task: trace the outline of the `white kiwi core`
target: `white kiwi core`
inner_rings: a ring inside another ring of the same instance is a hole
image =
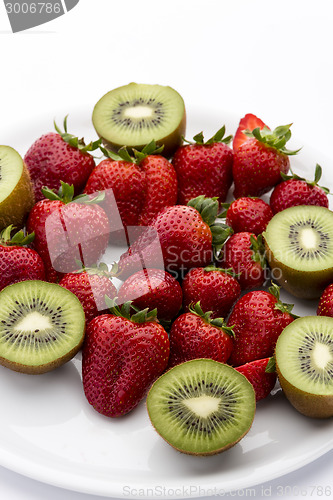
[[[186,399],[188,400],[184,400],[184,405],[199,417],[206,418],[214,412],[218,411],[220,399],[207,395],[200,395],[202,396]]]

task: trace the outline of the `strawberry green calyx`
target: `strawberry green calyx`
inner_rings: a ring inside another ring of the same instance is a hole
[[[225,125],[223,125],[211,138],[206,141],[204,141],[204,137],[203,132],[201,132],[197,134],[193,137],[193,142],[189,141],[184,138],[183,139],[185,143],[191,144],[204,145],[208,145],[216,143],[222,143],[229,144],[234,136],[230,135],[224,138],[225,132]]]
[[[254,138],[258,141],[269,146],[286,155],[294,155],[298,153],[301,148],[297,150],[288,150],[285,146],[291,137],[291,133],[290,128],[292,124],[281,126],[276,127],[272,132],[266,125],[262,130],[258,127],[251,131],[249,130],[244,130],[243,132],[246,136],[250,138]]]
[[[191,304],[189,307],[189,312],[198,316],[204,320],[207,323],[213,326],[222,330],[230,336],[232,337],[236,336],[234,334],[233,328],[227,326],[224,320],[224,318],[211,318],[212,311],[204,312],[203,311],[200,304],[200,300],[195,304]]]
[[[122,318],[127,319],[135,323],[145,323],[151,321],[156,322],[157,318],[157,308],[150,311],[148,307],[142,310],[138,310],[133,304],[132,301],[127,301],[121,306],[117,306],[117,298],[111,299],[105,294],[105,303],[111,314]],[[135,314],[131,315],[131,309],[136,310]]]
[[[228,275],[237,279],[240,275],[240,273],[235,273],[233,269],[231,268],[226,268],[216,267],[216,266],[212,264],[213,265],[206,266],[204,269],[205,272],[209,272],[214,271],[220,272]]]
[[[276,366],[275,357],[273,356],[271,357],[270,357],[267,363],[265,370],[266,373],[275,373],[276,371]]]
[[[23,230],[19,230],[12,237],[11,234],[15,228],[13,225],[8,226],[8,227],[1,231],[0,236],[0,245],[7,246],[24,246],[28,245],[33,242],[35,237],[35,233],[33,232],[29,234],[25,235]]]
[[[253,253],[252,256],[252,260],[255,262],[259,262],[262,268],[264,269],[267,267],[267,263],[265,253],[265,248],[262,235],[261,234],[256,237],[256,239],[252,234],[250,238],[251,245],[250,247]]]
[[[60,180],[61,185],[57,193],[47,187],[42,187],[42,192],[45,198],[53,201],[58,200],[56,201],[61,201],[66,204],[74,201],[78,201],[85,204],[95,204],[103,201],[105,197],[105,193],[98,193],[98,195],[92,198],[90,195],[85,194],[81,194],[75,197],[74,196],[74,184],[70,185]]]
[[[78,139],[78,137],[68,133],[67,128],[67,123],[68,115],[65,116],[63,124],[64,130],[62,132],[54,120],[54,125],[55,129],[65,142],[69,144],[69,145],[78,149],[83,153],[94,151],[99,148],[100,144],[101,144],[102,140],[100,139],[93,141],[86,145],[83,139]]]
[[[118,265],[116,262],[112,263],[110,271],[108,266],[106,263],[100,262],[97,266],[97,263],[95,266],[85,267],[83,263],[79,260],[75,260],[78,266],[78,270],[74,271],[73,274],[79,274],[83,272],[85,272],[90,275],[95,275],[104,276],[109,278],[113,278],[117,277],[118,273]]]
[[[272,282],[271,288],[270,286],[268,290],[277,300],[277,303],[275,304],[275,308],[283,313],[287,313],[291,315],[294,319],[298,319],[296,318],[300,317],[292,313],[292,310],[294,306],[294,304],[290,304],[281,302],[280,297],[280,288],[279,286]]]
[[[164,149],[164,145],[160,146],[157,146],[156,142],[157,141],[153,140],[148,144],[140,151],[133,149],[134,156],[131,156],[126,146],[120,148],[117,153],[115,153],[101,146],[100,149],[105,156],[115,161],[124,161],[135,164],[139,165],[143,160],[149,156],[154,155],[160,154]]]
[[[292,175],[288,175],[281,172],[281,176],[284,181],[290,180],[294,179],[295,180],[305,181],[307,185],[312,186],[317,186],[321,188],[326,194],[331,194],[329,188],[317,185],[320,180],[322,175],[322,167],[318,164],[316,164],[315,171],[314,180],[312,181],[303,178],[292,172]]]
[[[219,205],[217,197],[211,198],[206,197],[203,195],[201,195],[189,201],[187,205],[191,207],[196,209],[200,214],[203,220],[210,228],[212,235],[212,243],[213,247],[216,251],[222,248],[223,245],[227,239],[233,232],[232,228],[228,225],[216,222],[218,215]]]

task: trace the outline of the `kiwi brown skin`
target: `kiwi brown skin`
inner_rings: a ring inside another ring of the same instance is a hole
[[[167,158],[171,158],[175,152],[183,143],[183,137],[185,136],[186,126],[186,111],[184,111],[183,117],[178,127],[170,134],[163,139],[163,142],[157,140],[156,142],[158,147],[163,146],[163,150],[160,154]],[[110,143],[103,137],[99,135],[104,145],[107,149],[117,153],[124,144]],[[137,145],[125,144],[130,153],[133,154],[133,149],[140,151],[147,145],[145,144]]]
[[[273,278],[286,290],[294,296],[299,298],[310,299],[319,298],[327,285],[333,282],[333,267],[318,271],[299,271],[285,265],[275,258],[266,241],[265,240],[266,259],[273,273]],[[277,270],[279,272],[273,272]]]
[[[19,229],[23,227],[27,217],[35,202],[33,188],[28,169],[23,161],[23,168],[21,176],[17,184],[14,189],[0,205],[0,231],[11,224]]]
[[[300,413],[308,417],[313,418],[325,419],[333,416],[333,395],[328,396],[322,395],[313,395],[298,388],[288,382],[280,372],[277,362],[276,364],[276,369],[281,387],[285,395],[293,407]]]

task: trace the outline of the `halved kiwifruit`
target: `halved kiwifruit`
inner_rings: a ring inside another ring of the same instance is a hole
[[[286,396],[293,406],[301,413],[309,417],[326,418],[333,416],[333,318],[321,316],[307,316],[295,320],[283,330],[277,341],[275,355],[277,372],[281,386]]]
[[[326,286],[333,281],[333,213],[328,208],[313,206],[295,206],[279,212],[272,218],[263,234],[265,240],[267,260],[272,270],[273,277],[284,288],[297,297],[304,298],[318,298]]]
[[[18,372],[37,374],[49,371],[69,361],[79,350],[83,341],[85,329],[85,317],[82,305],[75,295],[68,290],[56,284],[36,280],[20,282],[6,287],[0,293],[0,364]]]
[[[130,83],[130,84],[112,90],[103,96],[94,107],[92,121],[97,133],[102,139],[105,146],[117,152],[123,146],[140,150],[154,139],[158,145],[165,145],[162,154],[169,158],[182,143],[182,138],[185,134],[186,121],[185,104],[179,93],[169,86]]]
[[[253,421],[256,407],[255,394],[252,386],[245,377],[230,366],[208,359],[195,359],[176,366],[161,376],[152,386],[147,397],[147,408],[150,419],[155,429],[172,447],[186,454],[199,455],[213,455],[228,449],[237,443],[249,430]]]
[[[10,147],[1,145],[0,148],[0,231],[11,224],[19,228],[23,226],[26,218],[34,203],[34,197],[32,185],[28,171],[21,157],[17,151]]]

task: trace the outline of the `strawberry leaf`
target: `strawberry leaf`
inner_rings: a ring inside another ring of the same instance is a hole
[[[204,141],[204,136],[202,131],[197,134],[193,137],[193,142],[187,140],[183,138],[183,141],[189,144],[206,145],[208,145],[216,143],[222,143],[229,144],[233,138],[232,134],[224,138],[225,132],[225,125],[223,125],[211,138],[206,141]]]
[[[289,150],[285,147],[286,143],[290,140],[291,136],[290,128],[292,124],[281,126],[276,127],[272,132],[266,125],[262,130],[260,127],[257,127],[251,131],[249,130],[244,130],[243,132],[247,137],[252,138],[254,137],[256,140],[268,146],[273,148],[282,153],[288,155],[294,155],[298,153],[301,148],[293,151]]]
[[[0,244],[4,246],[25,246],[30,244],[34,241],[35,233],[33,232],[29,234],[25,235],[24,231],[22,230],[17,231],[12,237],[11,234],[15,228],[13,225],[8,226],[8,227],[1,231],[0,236]]]
[[[68,115],[66,115],[63,123],[64,131],[61,131],[54,119],[54,126],[57,133],[61,136],[63,140],[71,146],[78,149],[83,153],[94,151],[100,147],[102,140],[100,139],[93,141],[86,145],[83,138],[81,139],[69,133],[68,132],[67,125]]]
[[[275,373],[276,371],[276,366],[275,357],[273,356],[271,357],[270,357],[267,363],[265,370],[266,373]]]

